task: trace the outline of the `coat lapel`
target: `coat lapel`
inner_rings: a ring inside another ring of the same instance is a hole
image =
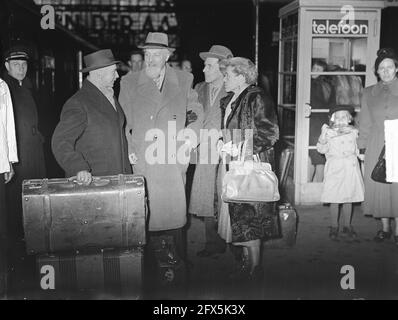
[[[231,105],[231,112],[228,117],[226,123],[226,127],[228,127],[228,125],[231,120],[237,111],[237,110],[240,106],[242,101],[246,95],[247,91],[250,86],[243,90],[238,97]],[[233,95],[232,93],[231,97],[232,98],[228,100],[228,104],[231,99],[232,99]]]
[[[123,127],[125,122],[125,118],[124,113],[117,99],[115,98],[117,97],[114,97],[115,101],[115,105],[117,110],[119,121],[120,127]]]
[[[164,78],[163,86],[161,94],[162,98],[162,102],[159,109],[163,108],[171,100],[179,93],[178,79],[176,73],[174,69],[168,66],[166,66],[165,79]]]
[[[93,84],[88,80],[86,79],[83,84],[84,90],[86,90],[87,91],[89,96],[92,96],[95,100],[99,102],[97,106],[107,113],[112,114],[113,116],[117,113],[116,112],[115,108],[113,107],[111,103],[101,91]],[[116,104],[116,98],[114,98],[115,102]]]
[[[146,99],[144,100],[150,100],[156,104],[160,102],[161,97],[161,93],[160,92],[156,86],[155,82],[146,75],[145,70],[142,70],[139,76],[138,83],[138,88],[137,92],[143,97]]]
[[[205,116],[207,117],[210,105],[210,91],[209,93],[210,87],[208,83],[206,83],[204,89],[204,100],[203,98],[204,103],[203,105]]]

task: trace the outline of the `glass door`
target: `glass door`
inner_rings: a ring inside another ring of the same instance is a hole
[[[360,96],[365,82],[366,72],[366,63],[367,37],[341,37],[337,38],[317,37],[312,38],[310,83],[310,99],[308,108],[310,108],[309,118],[308,165],[308,182],[322,182],[325,162],[325,156],[317,151],[316,146],[321,130],[322,124],[329,124],[329,108],[335,105],[349,105],[354,107],[357,112],[360,110]]]
[[[298,13],[296,12],[281,18],[280,49],[280,55],[278,79],[279,86],[278,91],[278,113],[280,129],[280,140],[281,152],[279,166],[279,172],[281,191],[285,199],[294,202],[291,198],[289,199],[288,195],[294,193],[294,170],[293,161],[295,138],[296,99],[297,81],[297,65],[298,21]],[[289,188],[293,190],[285,190]]]
[[[295,163],[296,177],[296,187],[299,186],[295,196],[299,203],[319,203],[324,179],[325,156],[317,151],[317,143],[323,124],[329,124],[329,108],[335,105],[351,105],[356,111],[352,125],[357,125],[357,120],[360,109],[360,100],[362,91],[365,86],[375,83],[376,79],[373,73],[373,65],[379,43],[378,25],[379,23],[377,11],[357,10],[355,14],[355,20],[350,21],[342,19],[342,14],[337,11],[329,11],[318,12],[314,10],[302,10],[300,20],[304,22],[300,30],[301,40],[299,44],[299,64],[300,74],[298,78],[299,83],[297,105],[300,110],[296,122],[297,150],[299,159]]]
[[[381,9],[385,5],[379,1],[343,1],[295,0],[279,10],[280,18],[278,112],[280,128],[280,163],[281,190],[286,199],[297,204],[312,204],[320,202],[324,177],[325,157],[317,151],[316,146],[323,124],[329,124],[329,108],[333,105],[350,105],[354,107],[357,115],[360,111],[360,99],[363,88],[376,83],[373,67],[379,45]],[[355,116],[352,125],[358,125]],[[294,155],[293,160],[285,155]]]

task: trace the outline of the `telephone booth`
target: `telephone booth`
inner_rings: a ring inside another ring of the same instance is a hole
[[[363,88],[376,83],[377,79],[374,73],[374,64],[379,46],[381,10],[384,6],[384,1],[296,0],[280,9],[279,67],[278,110],[281,144],[285,149],[282,153],[281,165],[283,173],[281,188],[287,199],[296,204],[312,204],[319,203],[322,190],[323,172],[326,157],[317,152],[316,146],[322,125],[329,122],[328,115],[330,104],[349,104],[354,106],[356,111],[354,122],[360,109],[360,96]],[[286,154],[291,156],[291,161],[286,161]]]

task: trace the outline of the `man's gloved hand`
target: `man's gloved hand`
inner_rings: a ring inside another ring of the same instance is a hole
[[[89,185],[90,184],[92,180],[92,176],[91,173],[86,170],[82,170],[84,171],[79,171],[76,176],[76,179],[78,183],[81,183],[85,185]]]
[[[130,155],[129,153],[129,158],[130,164],[134,165],[136,164],[138,159],[136,155],[134,154],[136,153],[131,153]]]
[[[186,122],[185,126],[187,126],[192,123],[196,121],[197,119],[198,118],[196,113],[191,110],[189,110],[188,112],[187,110],[186,117]]]

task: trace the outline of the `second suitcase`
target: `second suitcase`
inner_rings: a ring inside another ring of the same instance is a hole
[[[278,206],[278,222],[279,226],[280,234],[279,238],[273,239],[268,240],[264,242],[264,245],[268,247],[282,248],[285,247],[292,247],[295,245],[296,241],[298,225],[298,216],[296,211],[293,206],[289,203],[283,203]]]
[[[24,180],[23,185],[23,212],[25,239],[28,254],[49,253],[94,248],[128,248],[145,244],[146,203],[144,177],[139,175],[97,176],[89,186],[80,185],[67,179],[60,179]]]
[[[103,250],[97,253],[82,253],[78,252],[74,254],[50,255],[46,254],[37,256],[36,261],[37,266],[38,280],[43,291],[42,293],[57,297],[63,297],[68,296],[74,298],[79,298],[79,294],[87,297],[87,295],[94,295],[89,298],[95,298],[108,297],[136,299],[142,298],[143,260],[143,253],[141,248],[126,250]]]

